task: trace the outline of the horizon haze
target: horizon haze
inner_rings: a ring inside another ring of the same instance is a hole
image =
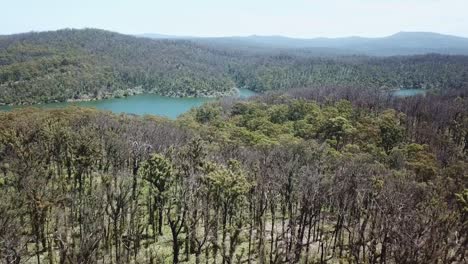
[[[468,7],[468,2],[463,0],[442,0],[381,1],[333,0],[325,2],[313,0],[294,0],[286,2],[260,0],[254,1],[241,0],[234,3],[227,3],[223,1],[205,0],[194,2],[176,0],[172,2],[143,0],[130,1],[120,0],[115,1],[105,0],[97,2],[89,0],[75,2],[52,0],[37,1],[27,0],[20,0],[13,2],[7,2],[2,5],[4,12],[3,18],[4,22],[0,30],[0,35],[4,35],[34,31],[47,31],[65,28],[98,28],[133,35],[152,33],[180,36],[204,37],[249,36],[255,35],[266,36],[284,36],[294,38],[314,38],[325,37],[329,38],[359,36],[364,37],[384,37],[400,32],[434,32],[468,38],[468,17],[464,14]]]

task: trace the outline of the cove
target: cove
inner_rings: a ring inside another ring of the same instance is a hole
[[[218,98],[177,98],[161,96],[153,94],[141,94],[122,98],[118,98],[102,100],[88,101],[68,103],[64,102],[60,103],[53,103],[33,105],[34,107],[51,109],[72,106],[87,107],[110,111],[116,113],[126,113],[140,115],[148,114],[162,116],[170,118],[175,118],[195,107],[200,106],[206,102],[215,100]],[[243,98],[247,98],[256,95],[256,92],[246,89],[238,89],[239,91],[238,97]],[[0,110],[11,110],[15,108],[25,107],[23,106],[18,106],[14,107],[8,106],[1,106]]]
[[[428,90],[421,89],[409,88],[405,88],[407,89],[402,89],[393,91],[390,93],[394,96],[399,97],[409,97],[419,95],[424,95],[427,91]]]

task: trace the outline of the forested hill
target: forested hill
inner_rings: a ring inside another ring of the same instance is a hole
[[[170,96],[214,96],[232,93],[234,87],[244,87],[260,92],[273,90],[319,86],[354,86],[393,89],[403,87],[435,89],[466,89],[468,85],[468,57],[431,54],[425,55],[384,57],[348,56],[337,55],[329,50],[291,49],[263,49],[202,43],[179,39],[169,40],[141,38],[95,29],[86,29],[80,30],[67,29],[57,31],[0,36],[0,104],[30,104],[43,102],[107,98],[130,94],[147,92]]]
[[[144,39],[96,29],[72,30],[68,29],[50,32],[29,33],[0,37],[0,103],[29,103],[55,100],[62,101],[72,98],[78,99],[113,96],[118,93],[149,91],[171,96],[202,96],[229,93],[235,84],[223,73],[220,60],[224,55],[187,41],[156,40]]]

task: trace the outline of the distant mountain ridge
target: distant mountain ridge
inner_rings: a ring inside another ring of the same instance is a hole
[[[265,36],[253,35],[249,36],[217,37],[188,37],[153,34],[147,34],[139,35],[142,37],[161,39],[186,39],[203,43],[232,46],[266,47],[270,48],[293,49],[325,49],[334,50],[338,54],[353,54],[377,56],[408,55],[424,54],[431,53],[468,55],[468,38],[429,32],[400,32],[390,36],[378,38],[370,38],[354,36],[350,37],[334,38],[313,38],[309,39],[295,38],[280,36]]]

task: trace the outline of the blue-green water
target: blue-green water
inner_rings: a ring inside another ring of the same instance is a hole
[[[422,89],[402,89],[398,90],[392,91],[392,95],[398,97],[409,97],[419,95],[424,95],[426,92],[426,90]]]
[[[115,113],[127,113],[139,115],[149,114],[163,116],[171,118],[175,118],[195,107],[200,106],[206,102],[216,100],[216,98],[180,98],[166,97],[153,94],[142,94],[124,98],[101,100],[83,102],[65,103],[54,103],[35,105],[35,107],[44,108],[60,108],[73,105],[81,107],[90,107],[98,109],[111,111]],[[399,97],[406,97],[425,94],[426,90],[418,89],[399,89],[401,90],[392,91],[392,95]],[[247,98],[256,95],[256,92],[246,89],[239,89],[239,98]],[[17,106],[13,107],[9,106],[0,106],[0,110],[10,110],[14,108],[24,107],[22,106]]]
[[[201,105],[206,102],[216,100],[216,98],[180,98],[166,97],[153,94],[142,94],[124,98],[101,100],[83,102],[65,103],[54,103],[35,105],[35,107],[44,108],[60,108],[75,105],[81,107],[90,107],[98,109],[111,111],[115,113],[127,113],[139,115],[149,114],[163,116],[171,118],[175,118],[193,108]],[[239,89],[239,97],[246,98],[256,95],[256,92],[246,89]],[[2,106],[0,110],[10,110],[17,107]]]
[[[239,96],[241,98],[248,98],[253,96],[258,95],[258,93],[248,89],[238,89],[239,93],[238,97]]]

